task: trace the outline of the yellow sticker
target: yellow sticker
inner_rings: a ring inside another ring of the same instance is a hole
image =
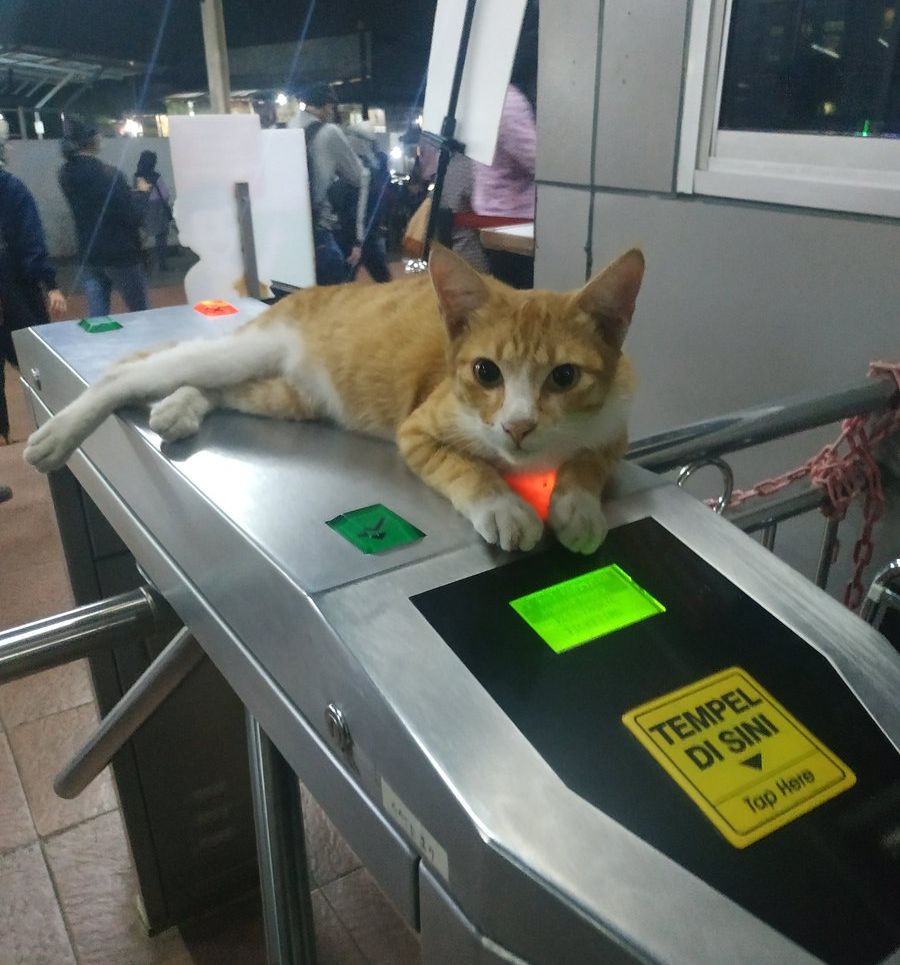
[[[853,786],[857,780],[853,772],[745,671],[734,666],[658,698],[626,713],[621,720],[731,844],[742,849]]]

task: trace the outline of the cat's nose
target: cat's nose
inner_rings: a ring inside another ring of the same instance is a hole
[[[520,446],[523,439],[536,428],[537,424],[535,420],[514,420],[502,425],[503,430],[513,439],[517,446]]]

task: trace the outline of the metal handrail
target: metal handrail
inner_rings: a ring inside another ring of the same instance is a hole
[[[635,441],[629,447],[627,459],[655,472],[663,472],[770,441],[788,435],[829,424],[850,416],[868,414],[900,403],[900,393],[892,382],[886,379],[874,379],[825,395],[796,396],[776,403],[764,405],[684,426]]]
[[[790,488],[773,495],[760,497],[747,504],[724,512],[724,517],[745,532],[751,533],[762,529],[771,524],[781,522],[819,508],[825,503],[826,495],[824,490],[807,482],[793,484]]]
[[[684,426],[635,441],[630,445],[626,458],[652,471],[661,473],[680,467],[679,486],[696,469],[710,465],[718,467],[723,476],[724,490],[715,509],[744,532],[761,532],[763,546],[773,550],[778,522],[821,508],[825,502],[825,491],[806,482],[798,483],[781,492],[756,498],[750,504],[727,509],[733,482],[729,465],[721,459],[723,455],[854,416],[864,415],[900,406],[900,392],[894,382],[887,379],[875,379],[824,395],[796,397]],[[839,519],[829,517],[825,521],[822,543],[815,576],[816,586],[826,587],[837,544]]]

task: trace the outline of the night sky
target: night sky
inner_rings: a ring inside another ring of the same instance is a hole
[[[0,43],[29,45],[143,62],[149,62],[166,9],[170,10],[161,39],[159,63],[173,88],[206,85],[198,0],[1,0],[0,5]],[[372,31],[376,80],[393,90],[413,98],[427,64],[435,0],[319,0],[314,5],[309,33],[310,37],[351,32],[361,20]],[[223,0],[229,48],[297,40],[309,10],[309,0]]]

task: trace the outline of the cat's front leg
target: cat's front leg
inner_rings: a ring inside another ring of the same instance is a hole
[[[507,487],[505,491],[466,502],[457,507],[472,523],[477,532],[488,542],[508,551],[517,550],[527,551],[535,546],[543,534],[543,524],[533,508]]]
[[[602,507],[601,494],[614,469],[624,454],[628,442],[623,433],[615,442],[604,448],[579,453],[560,467],[551,501],[548,520],[559,541],[570,551],[587,554],[595,552],[605,539],[608,532],[608,524]]]
[[[488,542],[508,551],[533,549],[543,534],[543,524],[534,509],[511,490],[494,467],[484,460],[442,441],[438,423],[431,419],[422,406],[401,425],[397,435],[398,446],[410,467],[430,486],[447,497],[458,511],[469,519],[478,533]]]
[[[191,436],[197,433],[206,415],[218,406],[220,393],[213,390],[201,390],[191,386],[183,386],[151,405],[149,423],[151,429],[160,435],[164,442],[175,442]]]

